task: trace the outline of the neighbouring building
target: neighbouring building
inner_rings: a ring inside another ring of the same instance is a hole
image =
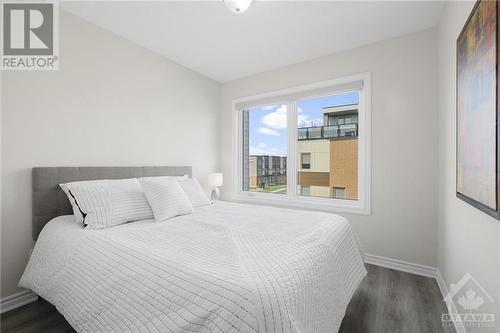
[[[271,185],[286,185],[287,182],[286,177],[286,171],[287,167],[286,163],[287,159],[285,156],[252,155],[251,155],[248,157],[249,183],[249,189],[256,188],[264,188]]]
[[[298,174],[298,194],[324,197],[357,200],[357,189],[358,127],[358,104],[323,108],[323,126],[298,128],[298,154],[297,158]]]

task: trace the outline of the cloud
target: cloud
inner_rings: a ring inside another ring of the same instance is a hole
[[[261,118],[261,123],[265,125],[268,129],[281,130],[287,128],[287,105],[282,105],[273,112],[268,113]],[[321,117],[313,119],[309,115],[305,114],[303,109],[299,107],[297,117],[299,127],[319,126],[323,126],[323,120]],[[273,135],[272,133],[268,135]]]
[[[257,130],[257,132],[262,133],[260,134],[275,136],[280,136],[280,133],[277,131],[269,128],[263,127],[259,127]]]
[[[274,109],[277,108],[277,105],[271,105],[269,106],[265,106],[261,108],[261,109],[265,111],[269,111]]]
[[[274,129],[286,129],[287,127],[287,109],[286,105],[281,105],[276,111],[268,113],[261,118],[261,122],[269,128]]]
[[[286,152],[282,151],[279,149],[268,145],[268,144],[261,142],[254,146],[251,145],[249,148],[249,154],[252,155],[263,155],[282,156],[286,156]]]

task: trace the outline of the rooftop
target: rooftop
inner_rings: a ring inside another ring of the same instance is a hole
[[[322,108],[323,112],[323,114],[338,113],[342,112],[343,113],[347,113],[353,111],[357,112],[358,108],[358,104],[347,104],[349,105],[334,106],[324,107]]]

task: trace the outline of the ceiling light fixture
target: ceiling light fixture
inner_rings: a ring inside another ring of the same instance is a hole
[[[254,0],[223,0],[224,4],[226,5],[227,9],[236,14],[238,14],[242,13],[248,9],[253,1]]]

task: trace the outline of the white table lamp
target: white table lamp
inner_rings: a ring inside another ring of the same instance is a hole
[[[223,173],[212,173],[210,174],[209,175],[208,182],[209,186],[213,188],[211,196],[212,201],[213,200],[219,200],[220,196],[219,187],[223,186]]]

